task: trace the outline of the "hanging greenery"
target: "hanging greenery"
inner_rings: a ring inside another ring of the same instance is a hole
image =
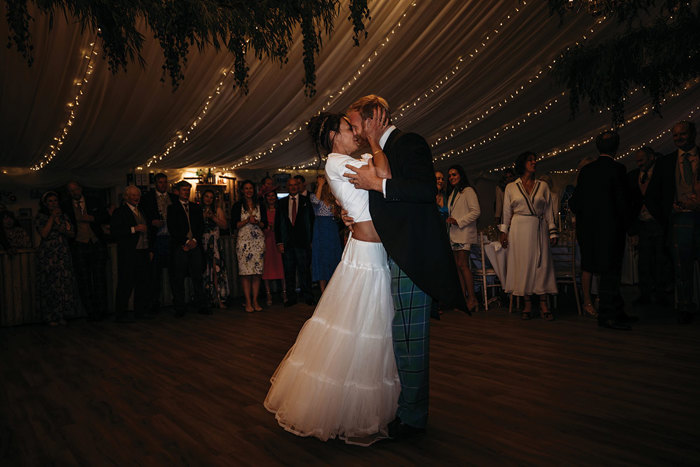
[[[557,62],[552,70],[552,76],[569,90],[572,117],[579,111],[581,101],[587,101],[592,110],[610,110],[613,125],[618,125],[624,121],[625,99],[631,89],[639,87],[649,96],[655,112],[660,113],[660,102],[666,94],[680,90],[686,82],[700,76],[700,1],[673,0],[549,0],[550,10],[560,15],[563,21],[571,14],[586,14],[614,16],[623,29],[623,34],[596,42],[582,44],[563,52],[563,58]]]
[[[322,34],[333,31],[333,23],[340,11],[340,0],[30,0],[5,0],[7,21],[9,26],[8,47],[14,45],[31,66],[33,60],[30,27],[29,2],[34,10],[49,16],[51,24],[57,12],[76,19],[83,29],[96,31],[112,72],[124,71],[130,62],[144,63],[141,53],[145,36],[136,27],[141,18],[159,42],[164,54],[163,79],[168,75],[174,88],[184,79],[184,70],[190,48],[212,46],[218,50],[224,46],[234,57],[234,83],[246,93],[249,67],[246,62],[246,52],[252,51],[256,59],[268,58],[285,64],[295,31],[300,30],[303,36],[304,85],[306,94],[310,96],[315,93],[315,58],[322,44]],[[357,46],[361,34],[367,35],[364,22],[371,20],[366,0],[349,0],[349,18],[354,28],[353,40]]]

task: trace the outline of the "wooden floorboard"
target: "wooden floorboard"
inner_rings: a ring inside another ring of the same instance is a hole
[[[313,310],[306,305],[289,308],[274,306],[262,313],[246,314],[239,310],[222,310],[211,316],[189,314],[180,320],[162,312],[155,320],[126,324],[73,321],[67,327],[25,326],[0,329],[0,465],[421,465],[700,465],[700,325],[680,326],[661,310],[648,310],[632,333],[598,329],[593,321],[564,311],[554,323],[541,320],[524,321],[502,309],[474,314],[447,313],[431,326],[431,412],[427,434],[410,442],[382,442],[367,448],[298,437],[284,431],[262,405],[269,386],[269,378]]]

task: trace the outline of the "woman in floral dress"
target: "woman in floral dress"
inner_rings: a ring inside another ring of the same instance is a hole
[[[54,326],[66,324],[65,317],[75,316],[77,307],[76,294],[76,287],[71,256],[67,238],[75,236],[75,230],[65,214],[61,211],[57,194],[51,190],[42,195],[39,211],[36,217],[36,228],[41,237],[41,241],[37,251],[39,306],[40,311],[46,315],[48,324]]]
[[[255,187],[252,181],[246,180],[241,183],[240,191],[242,198],[233,205],[231,212],[231,221],[236,223],[236,228],[238,229],[236,247],[239,274],[241,278],[245,299],[245,312],[263,311],[258,302],[258,298],[261,276],[263,272],[265,249],[265,238],[263,230],[267,225],[267,218],[264,206],[255,195]]]
[[[210,305],[225,309],[225,303],[229,296],[229,286],[224,261],[221,255],[222,248],[220,236],[220,229],[226,229],[228,225],[222,209],[215,204],[215,193],[211,190],[205,190],[202,197],[202,204],[204,220],[203,249],[205,262],[204,281],[204,289],[209,301]]]

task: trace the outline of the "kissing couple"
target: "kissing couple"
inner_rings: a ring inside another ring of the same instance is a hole
[[[319,301],[313,315],[302,327],[295,342],[271,377],[271,386],[264,403],[266,409],[274,413],[281,427],[299,436],[314,436],[324,441],[338,437],[347,443],[366,446],[385,438],[404,438],[424,432],[428,420],[429,321],[432,300],[467,311],[446,230],[435,205],[436,187],[431,153],[428,143],[416,133],[403,133],[391,124],[391,114],[387,100],[370,94],[354,102],[344,114],[322,113],[310,119],[308,130],[317,151],[327,156],[325,171],[330,188],[346,213],[343,220],[353,228],[341,260]],[[354,158],[360,147],[370,150]]]

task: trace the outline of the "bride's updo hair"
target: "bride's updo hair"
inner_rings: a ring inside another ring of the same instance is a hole
[[[315,148],[318,153],[324,156],[332,152],[333,142],[330,135],[330,131],[339,132],[340,123],[344,115],[333,113],[323,112],[318,115],[311,118],[307,126],[308,131],[312,139]]]

